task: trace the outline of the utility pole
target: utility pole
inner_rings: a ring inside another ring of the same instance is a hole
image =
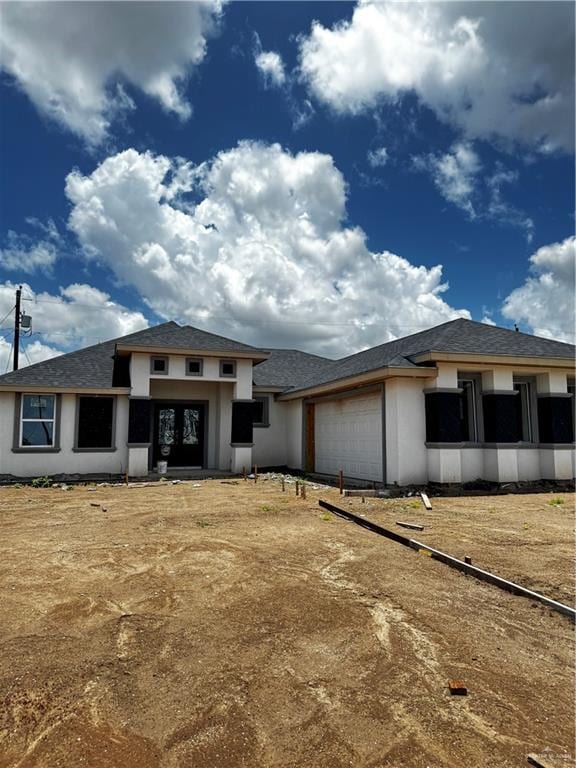
[[[14,330],[14,346],[13,369],[14,371],[18,369],[19,359],[20,331],[20,327],[21,309],[20,311],[22,286],[20,285],[16,291],[15,319]]]

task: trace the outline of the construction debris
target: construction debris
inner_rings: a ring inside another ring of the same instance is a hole
[[[345,489],[343,493],[344,497],[377,497],[377,491],[373,489],[365,489],[361,490],[355,489]]]
[[[405,522],[400,521],[396,521],[396,524],[402,527],[415,530],[422,531],[424,530],[424,526],[420,524]]]
[[[465,684],[462,680],[456,679],[448,681],[448,685],[451,695],[467,695],[468,691]]]
[[[432,505],[427,494],[423,492],[420,493],[420,494],[422,501],[424,505],[427,510],[432,510]]]

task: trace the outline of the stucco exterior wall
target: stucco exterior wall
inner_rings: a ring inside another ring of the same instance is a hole
[[[254,445],[252,451],[253,463],[261,467],[283,466],[288,464],[288,446],[290,439],[288,432],[288,404],[276,401],[272,393],[256,392],[258,396],[266,395],[269,400],[269,427],[254,427],[253,433]]]
[[[386,483],[402,485],[425,483],[428,478],[428,458],[425,443],[426,436],[424,392],[427,379],[414,379],[397,378],[386,381],[385,388],[386,415],[385,419],[386,429],[385,443],[386,457]]]
[[[287,457],[287,466],[293,469],[303,469],[303,405],[301,400],[284,403],[287,407],[286,414]]]
[[[128,462],[128,453],[126,444],[128,428],[128,396],[118,396],[116,406],[116,450],[109,452],[74,452],[77,398],[75,394],[62,394],[60,402],[60,451],[51,453],[41,451],[18,453],[12,453],[16,397],[14,392],[0,393],[0,475],[13,475],[19,477],[34,477],[48,475],[71,474],[92,474],[101,473],[121,474],[126,471]]]

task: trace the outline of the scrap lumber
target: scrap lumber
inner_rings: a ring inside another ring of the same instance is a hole
[[[420,494],[422,501],[424,505],[427,510],[432,510],[432,505],[427,494],[422,492]]]
[[[345,489],[343,493],[344,497],[377,497],[377,491],[373,489],[365,489],[361,490],[355,489]]]
[[[516,595],[526,597],[539,603],[566,616],[576,623],[576,610],[572,607],[561,603],[529,589],[465,562],[459,559],[425,544],[392,531],[320,499],[318,504],[323,508],[337,515],[371,531],[428,556],[477,579],[491,584]]]
[[[566,763],[566,756],[562,755],[559,761],[558,757],[555,759],[554,753],[546,754],[547,750],[546,750],[541,754],[528,754],[527,759],[528,763],[536,768],[557,768],[561,765],[568,765],[572,762],[569,757]]]
[[[468,691],[466,685],[462,680],[457,679],[453,679],[448,681],[448,687],[451,695],[467,695]]]
[[[396,524],[402,527],[415,530],[422,531],[424,530],[424,526],[420,524],[400,521],[396,521]]]

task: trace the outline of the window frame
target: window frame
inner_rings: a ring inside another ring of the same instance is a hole
[[[263,404],[263,411],[262,409],[263,420],[260,422],[254,422],[253,425],[254,428],[270,428],[270,420],[269,416],[270,408],[270,396],[257,394],[258,395],[253,395],[253,401],[261,401]]]
[[[73,452],[82,453],[97,453],[114,452],[117,450],[116,445],[116,435],[117,397],[113,395],[101,395],[79,394],[76,396],[75,417],[75,424]],[[82,399],[89,399],[107,399],[112,400],[112,414],[111,437],[111,445],[108,447],[79,447],[80,413],[80,403]]]
[[[472,423],[473,427],[472,438],[463,438],[462,442],[468,445],[484,443],[484,413],[482,407],[482,374],[468,371],[458,371],[458,389],[462,389],[462,396],[465,388],[460,385],[464,382],[471,382],[472,386],[472,402],[468,404],[468,424]]]
[[[237,361],[233,359],[221,359],[219,362],[219,374],[220,378],[236,378],[237,372]],[[233,373],[224,373],[223,368],[225,364],[229,364],[233,366]]]
[[[161,355],[154,355],[150,357],[150,374],[160,376],[164,375],[168,375],[169,371],[169,356]],[[155,361],[159,361],[160,360],[164,361],[165,365],[165,371],[159,371],[155,370],[154,365]]]
[[[185,375],[193,377],[202,377],[204,368],[203,364],[204,362],[203,358],[197,357],[187,357],[185,360]],[[189,369],[189,364],[192,362],[199,363],[199,372],[191,372]]]
[[[513,377],[513,388],[520,400],[522,427],[522,432],[519,443],[535,444],[539,441],[537,413],[536,383],[534,377]]]
[[[14,410],[14,428],[12,452],[19,453],[51,453],[60,451],[60,395],[56,393],[34,392],[17,392],[15,397]],[[22,442],[24,422],[48,422],[52,423],[52,443],[40,445],[24,445]],[[52,418],[48,418],[36,419],[23,417],[24,403],[26,397],[48,397],[53,398],[53,413]]]

